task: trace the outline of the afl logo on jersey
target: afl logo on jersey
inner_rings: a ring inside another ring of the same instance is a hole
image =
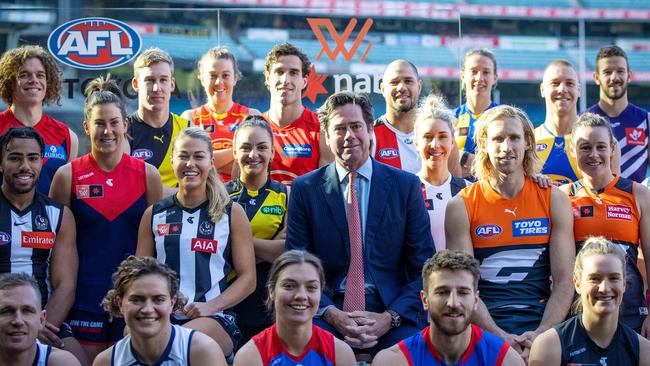
[[[143,160],[147,160],[153,157],[153,153],[151,150],[147,149],[137,149],[132,152],[132,157]]]
[[[540,152],[544,151],[548,149],[548,145],[545,143],[537,143],[536,146],[536,152]]]
[[[48,39],[48,47],[51,54],[65,65],[81,69],[92,70],[99,70],[111,68],[127,63],[141,51],[142,41],[138,33],[126,23],[108,18],[91,17],[73,20],[58,27],[51,33]]]
[[[11,240],[11,236],[8,234],[4,232],[0,232],[0,245],[2,245],[9,244]]]
[[[391,160],[399,157],[399,152],[397,149],[393,148],[384,148],[379,150],[378,155],[379,158]]]
[[[480,238],[490,238],[495,237],[500,235],[502,231],[502,229],[499,225],[493,224],[486,224],[478,226],[475,230],[475,235],[479,237]]]

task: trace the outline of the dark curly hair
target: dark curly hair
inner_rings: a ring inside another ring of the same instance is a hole
[[[62,85],[63,73],[54,59],[43,47],[35,45],[26,45],[6,51],[0,59],[0,90],[0,96],[5,103],[9,105],[13,103],[13,95],[16,84],[16,80],[25,61],[30,58],[36,58],[40,60],[45,70],[47,86],[45,96],[43,103],[48,104],[55,102],[57,105],[61,105]]]

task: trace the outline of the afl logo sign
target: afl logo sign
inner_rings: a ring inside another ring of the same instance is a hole
[[[66,65],[80,69],[95,70],[107,69],[127,63],[141,51],[142,41],[138,33],[125,23],[107,18],[92,17],[74,20],[61,25],[52,32],[48,39],[48,47],[51,54],[61,62]]]
[[[489,238],[494,237],[500,235],[502,231],[501,227],[495,224],[485,224],[476,228],[475,231],[476,236],[480,238]]]
[[[399,157],[399,152],[397,149],[391,148],[384,148],[380,150],[379,149],[378,155],[380,158],[387,159],[394,159]]]

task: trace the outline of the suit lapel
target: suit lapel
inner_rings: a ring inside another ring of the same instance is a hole
[[[368,238],[369,233],[379,232],[378,228],[386,206],[389,192],[393,184],[388,175],[385,167],[384,167],[373,159],[372,164],[373,171],[372,172],[371,185],[370,189],[368,207],[366,229],[366,238]]]
[[[335,167],[335,163],[331,163],[326,169],[322,178],[325,182],[321,187],[326,203],[339,231],[347,244],[349,240],[347,222],[343,200],[337,173]],[[319,228],[322,230],[327,230],[327,228]],[[349,250],[348,245],[346,245],[346,250]]]

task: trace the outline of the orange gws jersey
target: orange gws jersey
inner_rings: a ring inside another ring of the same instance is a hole
[[[609,184],[599,191],[592,190],[583,186],[582,181],[576,181],[568,186],[568,193],[572,204],[574,220],[574,235],[578,248],[589,236],[604,236],[618,245],[626,253],[626,289],[619,314],[622,322],[638,331],[648,311],[643,291],[644,284],[637,266],[638,248],[640,240],[639,226],[641,217],[636,204],[634,181],[616,175]]]
[[[474,255],[480,263],[481,277],[479,281],[480,295],[496,324],[507,332],[517,334],[536,329],[541,321],[546,304],[550,295],[550,270],[549,245],[551,230],[551,189],[542,189],[530,179],[526,179],[522,190],[514,197],[510,199],[503,198],[485,181],[481,181],[462,190],[459,194],[463,197],[467,210],[471,233]]]
[[[268,112],[263,113],[263,117],[269,122],[274,134],[274,148],[275,152],[273,160],[271,164],[271,179],[275,180],[290,186],[294,179],[302,175],[317,169],[320,156],[320,126],[317,114],[304,107],[304,110],[300,117],[287,126],[283,128],[269,118]]]

